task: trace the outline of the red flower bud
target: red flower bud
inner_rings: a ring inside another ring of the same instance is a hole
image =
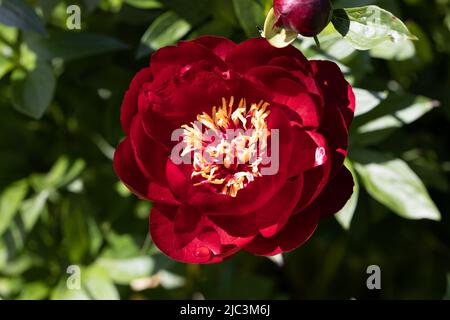
[[[304,36],[312,37],[317,35],[326,27],[330,20],[332,15],[332,6],[330,0],[274,0],[274,8],[275,14],[278,20],[276,25],[286,28],[291,29]]]

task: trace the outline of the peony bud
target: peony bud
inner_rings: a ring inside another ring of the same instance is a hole
[[[330,0],[274,0],[274,7],[275,15],[277,18],[277,26],[283,27],[294,31],[304,36],[313,37],[317,35],[326,27],[330,20],[332,15],[332,6]]]

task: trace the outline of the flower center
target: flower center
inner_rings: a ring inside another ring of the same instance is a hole
[[[269,104],[263,101],[252,103],[248,108],[246,99],[241,99],[236,108],[233,97],[228,101],[223,97],[221,107],[213,106],[211,114],[203,113],[197,116],[197,121],[187,125],[183,125],[183,141],[186,145],[183,150],[182,155],[193,154],[193,171],[191,177],[195,185],[208,185],[220,193],[236,197],[238,191],[244,188],[256,178],[261,176],[260,170],[263,163],[263,157],[267,152],[267,138],[270,134],[267,125],[267,118],[270,112],[267,108]]]

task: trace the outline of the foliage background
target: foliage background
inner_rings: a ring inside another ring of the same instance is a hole
[[[159,253],[147,235],[149,203],[140,202],[119,183],[112,166],[112,153],[122,135],[119,120],[121,99],[133,75],[148,63],[149,54],[160,47],[203,34],[224,35],[238,42],[256,35],[272,2],[268,0],[102,0],[68,1],[52,0],[20,1],[2,0],[0,4],[0,22],[18,27],[0,26],[0,299],[93,299],[234,298],[313,299],[317,298],[364,299],[450,299],[447,276],[450,272],[450,204],[449,197],[450,159],[450,77],[450,0],[334,1],[335,7],[376,4],[391,11],[404,20],[421,41],[396,44],[370,51],[354,51],[329,28],[321,35],[322,51],[307,39],[295,43],[309,57],[337,60],[354,87],[367,89],[358,91],[358,116],[352,128],[350,161],[346,164],[353,168],[360,187],[352,201],[338,217],[323,221],[312,239],[302,247],[282,257],[269,259],[242,253],[219,265],[198,266],[176,263]],[[82,7],[82,31],[69,31],[66,27],[66,9],[72,3]],[[380,265],[382,273],[382,290],[369,291],[366,287],[366,268],[373,264]],[[81,266],[81,290],[68,290],[66,284],[69,265]],[[8,16],[8,5],[18,6],[21,16]]]

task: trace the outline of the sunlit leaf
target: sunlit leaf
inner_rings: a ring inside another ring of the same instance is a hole
[[[1,236],[13,219],[26,195],[28,190],[28,186],[27,181],[21,180],[8,187],[0,196],[0,236]]]
[[[173,11],[167,11],[156,19],[145,32],[141,39],[141,43],[136,55],[138,59],[148,54],[152,51],[156,50],[165,46],[174,44],[188,33],[191,29],[191,25],[185,20],[181,18]]]
[[[346,204],[335,216],[337,220],[340,224],[345,230],[349,230],[353,216],[355,212],[358,203],[359,193],[359,182],[358,180],[352,164],[350,160],[346,158],[345,165],[349,170],[352,174],[354,182],[354,190],[351,197]]]
[[[125,0],[124,2],[129,5],[137,8],[144,9],[150,9],[161,8],[162,6],[161,2],[157,0]]]
[[[114,282],[121,284],[130,284],[130,282],[136,279],[145,277],[150,276],[154,268],[154,263],[151,257],[147,256],[140,256],[126,259],[116,259],[104,257],[99,259],[96,263],[100,266],[105,269],[105,271]]]
[[[356,100],[356,104],[355,117],[359,116],[371,111],[373,109],[378,106],[381,102],[385,100],[387,96],[387,92],[380,92],[370,91],[358,88],[352,88],[355,94]]]
[[[246,33],[248,37],[256,37],[259,33],[257,28],[262,26],[264,22],[264,11],[260,4],[254,0],[233,0],[233,3],[235,10],[236,15],[242,27]]]
[[[371,196],[402,217],[409,219],[427,219],[439,221],[441,216],[439,211],[430,197],[424,185],[420,179],[410,168],[407,163],[400,159],[394,159],[382,154],[366,150],[360,150],[353,152],[352,156],[355,161],[354,165],[356,170],[360,176],[364,186]]]
[[[415,40],[418,38],[411,34],[405,24],[399,19],[389,12],[377,6],[371,5],[368,6],[334,10],[332,22],[337,31],[356,48],[360,50],[366,50],[371,49],[381,44],[386,41],[397,42],[408,39]]]
[[[112,280],[103,268],[94,265],[86,269],[83,273],[84,273],[82,282],[83,286],[92,298],[96,300],[119,300],[119,294]]]

